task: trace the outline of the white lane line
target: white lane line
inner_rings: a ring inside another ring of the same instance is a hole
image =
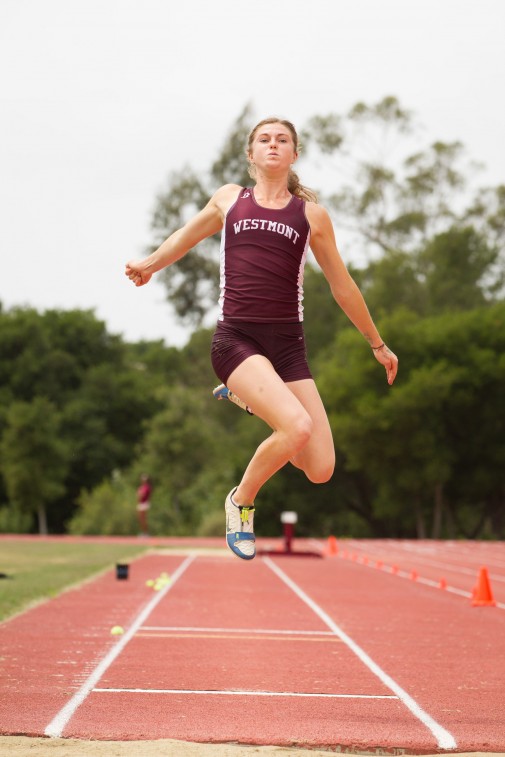
[[[404,571],[396,571],[394,574],[401,578],[411,580],[411,581],[435,588],[437,588],[441,591],[445,591],[451,593],[470,599],[474,596],[472,593],[450,586],[445,586],[442,590],[440,586],[440,582],[433,581],[422,577],[417,577],[412,580],[412,574]],[[496,608],[501,609],[505,609],[505,604],[500,602],[496,602]],[[393,573],[391,569],[388,572]],[[370,568],[374,566],[366,566]]]
[[[406,550],[416,554],[415,558],[417,562],[416,568],[420,564],[443,569],[453,573],[472,577],[477,580],[479,567],[471,568],[460,566],[424,557],[424,555],[420,555],[413,550]],[[505,576],[503,576],[490,572],[489,576],[492,581],[501,582],[505,582]],[[366,547],[359,545],[354,547],[366,554]],[[385,559],[382,555],[383,561]]]
[[[418,720],[424,724],[434,737],[439,748],[448,750],[457,748],[457,744],[452,734],[435,721],[429,714],[425,712],[411,696],[402,688],[355,642],[346,634],[318,604],[314,601],[268,557],[264,557],[263,561],[335,634],[339,637],[371,672],[377,676],[382,683],[396,695]]]
[[[400,578],[412,580],[412,571],[395,570],[390,566],[384,565],[381,570],[385,573],[391,574]],[[471,592],[448,585],[444,587],[443,591],[467,598],[473,598]],[[414,582],[442,590],[440,586],[440,581],[436,581],[418,576]],[[377,558],[373,557],[366,563],[357,560],[353,563],[364,567],[377,569],[375,564]],[[496,601],[496,608],[505,610],[505,603]],[[325,549],[313,539],[312,543],[322,551]],[[363,547],[358,547],[366,553]],[[504,580],[500,578],[497,580]]]
[[[60,736],[70,719],[78,708],[84,701],[106,671],[118,656],[129,641],[147,619],[153,610],[178,580],[196,557],[190,554],[171,575],[171,582],[153,596],[151,600],[139,614],[125,633],[100,662],[75,694],[57,714],[45,729],[45,735],[56,738]]]
[[[314,635],[329,636],[335,636],[331,631],[295,630],[263,629],[212,627],[168,626],[146,626],[141,627],[140,631],[175,632],[194,632],[207,633],[254,634],[305,635],[310,636]]]
[[[367,541],[360,541],[349,539],[345,545],[350,549],[356,549],[366,554],[368,549],[377,551],[382,550],[381,559],[393,560],[390,556],[392,550],[396,550],[400,553],[405,553],[426,564],[446,569],[453,572],[471,576],[477,576],[481,564],[486,564],[494,580],[505,581],[505,577],[492,572],[505,567],[505,562],[498,560],[488,553],[480,557],[473,552],[467,552],[460,554],[448,551],[444,542],[444,549],[427,549],[422,545],[414,544],[410,542],[391,541],[386,544]],[[456,564],[446,561],[446,557],[453,560],[459,558],[465,561],[466,565]],[[467,567],[473,564],[473,567]]]
[[[395,695],[372,695],[350,694],[312,693],[288,692],[282,692],[246,690],[234,689],[236,690],[190,690],[168,689],[147,689],[137,688],[133,689],[117,688],[94,688],[93,693],[129,693],[183,695],[195,695],[248,696],[281,697],[318,698],[345,699],[375,699],[396,700],[399,698]]]
[[[475,544],[469,549],[462,549],[450,543],[444,542],[440,548],[434,549],[430,552],[435,556],[446,557],[448,549],[453,553],[449,556],[458,558],[460,554],[467,563],[473,561],[475,565],[472,572],[475,573],[484,561],[491,571],[493,565],[497,569],[505,568],[505,562],[498,557],[489,550],[488,545],[493,546],[493,543],[488,543],[480,549],[474,549]],[[394,545],[397,549],[411,553],[423,554],[427,551],[422,546],[411,542],[395,542]],[[456,550],[451,547],[455,546]]]
[[[387,569],[383,572],[388,572],[395,575],[400,578],[411,580],[413,583],[417,583],[440,589],[440,581],[436,581],[418,576],[416,578],[412,578],[412,572],[397,570],[396,571],[391,568]],[[470,592],[450,586],[446,586],[443,590],[466,598],[470,598],[473,596]],[[373,567],[372,565],[367,567]]]

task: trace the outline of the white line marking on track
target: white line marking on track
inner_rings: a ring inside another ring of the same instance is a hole
[[[440,587],[440,582],[433,581],[429,579],[421,577],[417,577],[413,582],[439,589],[440,591],[444,591],[451,593],[470,599],[473,597],[472,593],[449,585],[442,590]],[[412,580],[412,574],[407,572],[399,570],[394,572],[390,567],[389,570],[384,571],[395,575],[400,578]],[[496,602],[496,608],[505,609],[505,604],[500,602]],[[373,565],[363,566],[364,567],[373,567]]]
[[[57,714],[45,729],[45,735],[56,738],[60,736],[72,716],[96,685],[102,676],[133,636],[147,619],[157,605],[173,586],[193,561],[196,557],[189,555],[174,572],[171,576],[171,582],[153,596],[151,600],[139,614],[127,631],[105,656],[75,694]]]
[[[470,573],[475,574],[484,559],[491,571],[491,566],[498,568],[505,568],[505,561],[501,560],[492,552],[485,549],[485,554],[481,554],[482,549],[478,549],[479,545],[472,541],[470,549],[465,549],[463,544],[462,548],[448,542],[443,542],[443,553],[440,547],[428,547],[430,553],[438,557],[442,552],[442,556],[446,556],[448,547],[457,547],[457,551],[452,550],[452,556],[457,558],[461,554],[470,562],[473,560],[475,564],[473,570],[467,569]],[[422,555],[428,553],[426,546],[417,544],[407,541],[393,541],[394,548],[403,551]],[[494,543],[486,542],[485,547],[493,546],[500,543]],[[458,570],[461,570],[460,566],[456,566]],[[505,580],[503,577],[499,580]]]
[[[393,692],[420,722],[422,722],[435,738],[439,748],[448,750],[457,748],[457,744],[453,736],[418,705],[416,701],[402,688],[355,642],[346,634],[318,604],[314,601],[281,569],[269,557],[264,557],[263,561],[336,635],[337,635],[369,670],[379,678],[385,686]]]
[[[394,569],[390,566],[386,565],[381,569],[383,573],[394,575],[400,578],[412,580],[412,572]],[[471,592],[448,585],[442,590],[466,598],[472,598]],[[436,581],[418,576],[413,582],[441,590],[440,587],[440,581]],[[365,563],[361,561],[354,561],[354,564],[367,568],[377,569],[375,565],[375,558],[372,558],[371,562]],[[496,608],[505,610],[505,603],[496,601]],[[314,540],[310,541],[323,552],[323,546]],[[470,571],[473,576],[476,572]],[[505,580],[500,578],[497,580]],[[360,548],[364,550],[361,546]]]
[[[371,695],[349,694],[312,693],[290,692],[281,692],[246,690],[189,690],[167,689],[145,689],[137,688],[133,689],[119,688],[94,688],[93,693],[132,693],[155,694],[190,695],[254,696],[275,697],[325,698],[340,699],[373,699],[398,700],[397,695]]]
[[[406,545],[394,545],[406,551],[415,554],[418,562],[428,566],[436,567],[451,572],[462,575],[466,575],[476,579],[478,575],[478,567],[470,568],[453,564],[454,563],[444,562],[425,557],[421,552],[421,556],[414,548],[407,549]],[[491,572],[489,574],[491,580],[499,582],[505,582],[505,577]],[[364,555],[367,552],[366,545],[355,544],[354,548],[361,551]]]

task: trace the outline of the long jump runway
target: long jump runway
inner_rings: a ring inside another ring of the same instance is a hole
[[[420,580],[439,563],[453,567],[452,582],[470,590],[475,577],[466,576],[484,556],[470,545],[426,553],[418,542],[352,542],[347,560],[338,555],[321,558],[263,556],[245,563],[224,552],[151,553],[131,563],[129,580],[119,582],[112,572],[0,625],[0,651],[3,663],[0,733],[107,740],[172,739],[191,741],[361,750],[382,749],[421,753],[455,751],[505,751],[505,559],[493,551],[496,607],[473,607],[464,589],[440,590],[433,579]],[[415,579],[396,565],[387,570],[387,555],[405,560]],[[164,573],[171,577],[154,591],[151,582]],[[125,628],[122,636],[109,635],[115,624]],[[381,557],[367,557],[374,548]]]

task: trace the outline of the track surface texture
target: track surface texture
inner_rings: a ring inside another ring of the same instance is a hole
[[[178,751],[157,751],[158,755],[212,754],[204,750],[220,743],[223,757],[233,748],[252,754],[302,754],[306,750],[382,754],[424,754],[445,752],[505,752],[505,551],[503,543],[372,540],[295,540],[293,554],[283,554],[281,541],[259,540],[260,553],[254,561],[244,562],[210,543],[152,539],[153,550],[131,563],[128,580],[118,580],[114,570],[0,624],[0,735],[45,737],[55,751],[60,741],[155,742],[170,739],[180,743]],[[495,605],[474,606],[477,578],[485,566]],[[5,752],[16,756],[19,739]],[[114,625],[125,629],[121,635],[110,635]],[[200,752],[183,751],[190,741]]]

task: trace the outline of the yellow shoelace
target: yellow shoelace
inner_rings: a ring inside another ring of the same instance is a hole
[[[240,509],[240,517],[243,523],[248,522],[249,515],[249,511],[253,511],[255,507],[242,506]]]

